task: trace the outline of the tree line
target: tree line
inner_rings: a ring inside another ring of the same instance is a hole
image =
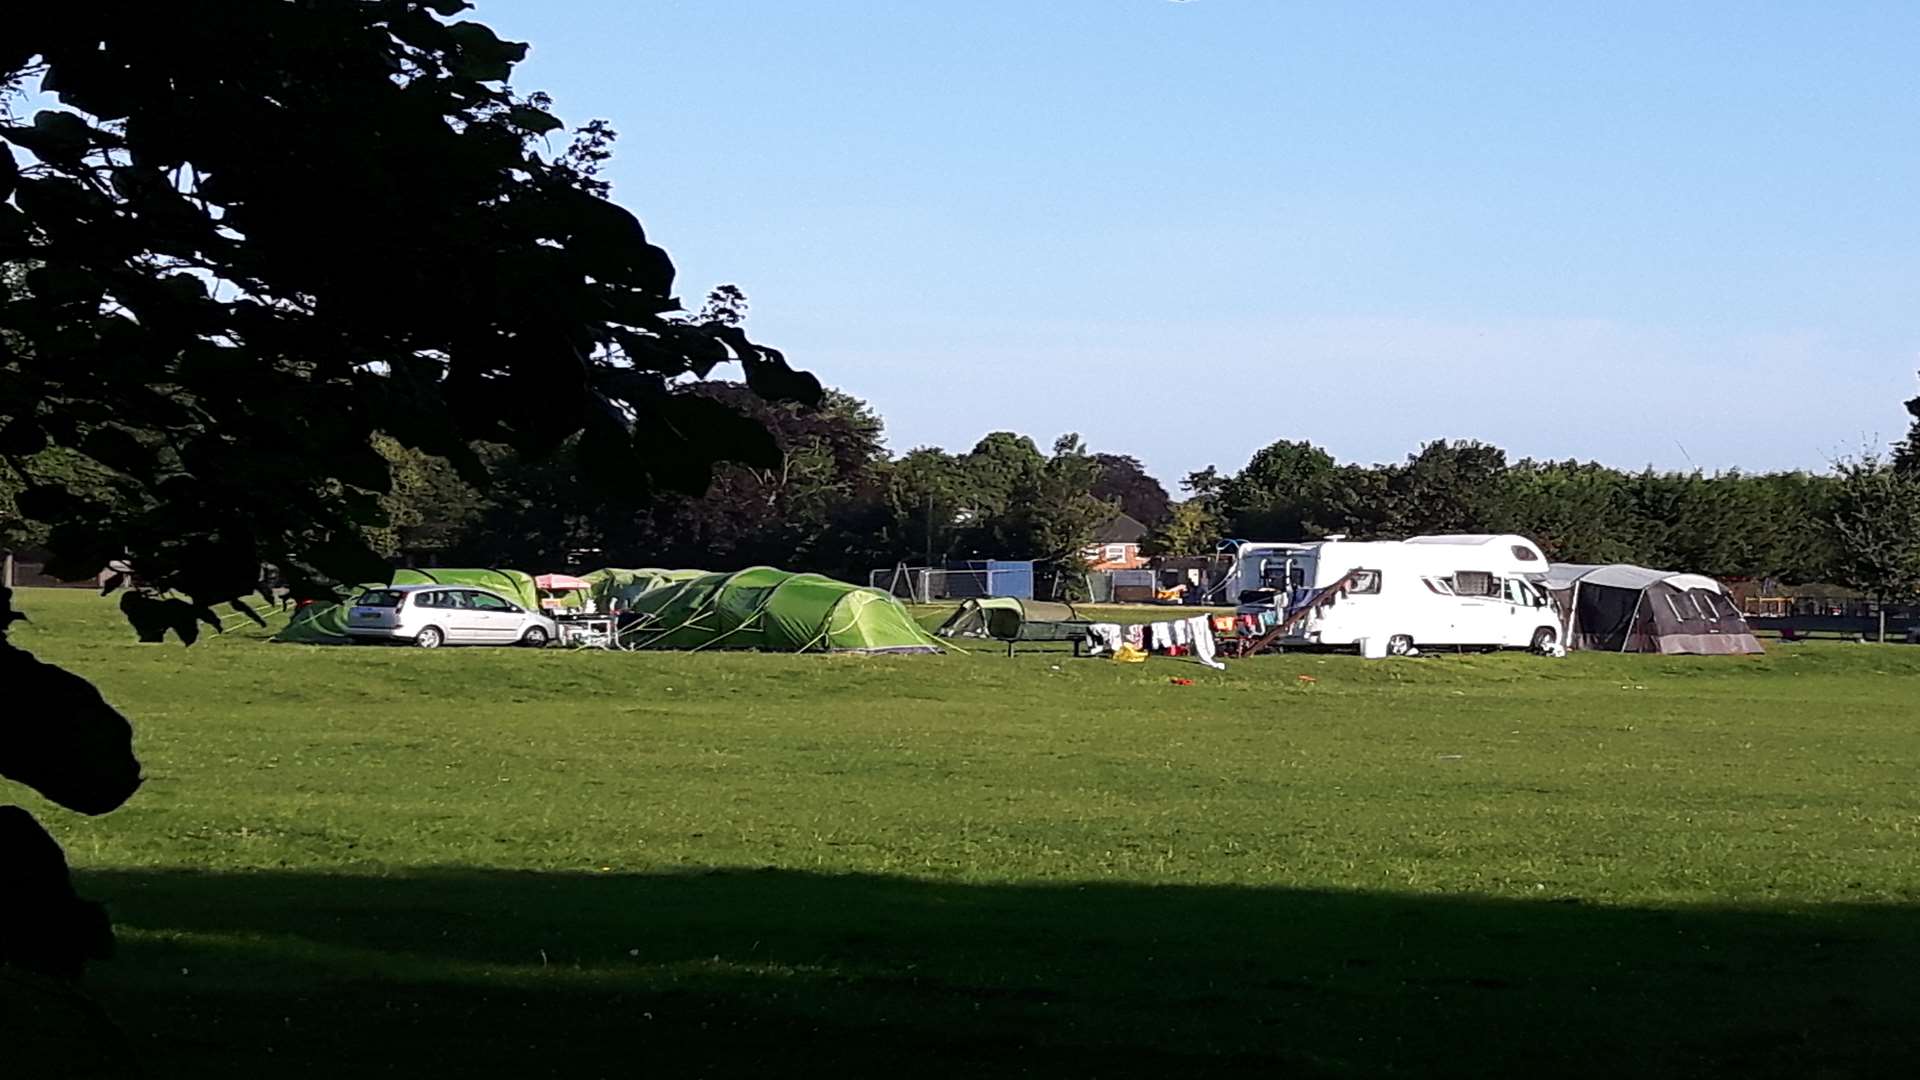
[[[1533,537],[1555,561],[1638,564],[1786,583],[1834,582],[1893,599],[1920,595],[1920,397],[1908,403],[1916,428],[1885,457],[1868,453],[1823,472],[1628,471],[1591,462],[1519,460],[1484,442],[1435,440],[1393,464],[1343,464],[1307,441],[1279,440],[1261,449],[1236,473],[1207,468],[1182,478],[1178,500],[1131,455],[1092,451],[1077,435],[1063,435],[1046,450],[1025,434],[992,431],[963,453],[925,446],[895,456],[887,451],[882,420],[864,401],[830,389],[817,404],[768,401],[737,382],[700,381],[676,391],[748,418],[771,433],[776,452],[762,464],[720,464],[704,494],[658,493],[624,502],[588,480],[594,447],[576,439],[544,456],[476,442],[487,480],[480,485],[447,459],[377,436],[394,482],[363,537],[374,550],[395,561],[558,568],[603,565],[738,567],[765,563],[863,581],[871,570],[900,563],[942,565],[973,558],[1034,559],[1071,584],[1099,528],[1121,511],[1149,526],[1146,551],[1167,554],[1207,553],[1225,539],[1393,538],[1427,533],[1512,532]],[[89,483],[80,459],[52,453],[33,460],[31,468],[65,472],[77,489]],[[34,543],[35,523],[2,513],[14,546]],[[0,511],[19,477],[0,470]]]

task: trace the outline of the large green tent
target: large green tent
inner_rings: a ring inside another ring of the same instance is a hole
[[[756,567],[730,573],[705,573],[636,593],[627,605],[619,642],[625,647],[673,649],[748,648],[779,651],[938,652],[942,648],[912,618],[897,599],[880,590],[857,586],[818,575]]]
[[[631,610],[637,597],[656,588],[701,577],[709,572],[701,570],[646,568],[637,569],[603,568],[580,576],[592,585],[591,594],[598,611]]]
[[[275,641],[308,644],[347,644],[350,640],[346,632],[346,620],[350,601],[365,591],[385,585],[411,585],[434,584],[478,586],[496,592],[530,610],[539,610],[538,592],[530,575],[518,570],[486,569],[433,569],[401,568],[394,571],[389,582],[364,584],[343,591],[336,602],[315,602],[297,610],[287,626],[274,636]]]

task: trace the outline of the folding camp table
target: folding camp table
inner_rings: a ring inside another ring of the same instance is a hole
[[[615,633],[614,619],[610,616],[589,616],[559,619],[558,622],[560,645],[577,648],[593,648],[610,649],[614,647]]]

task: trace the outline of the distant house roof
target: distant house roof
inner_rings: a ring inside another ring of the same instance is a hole
[[[1093,543],[1110,544],[1139,543],[1149,532],[1148,527],[1124,512],[1119,512],[1105,523],[1094,530]]]

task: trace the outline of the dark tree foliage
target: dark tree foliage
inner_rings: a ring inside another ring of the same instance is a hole
[[[674,393],[671,381],[737,361],[757,395],[812,403],[820,384],[742,333],[736,294],[693,316],[673,299],[674,266],[597,175],[614,135],[598,121],[568,137],[545,96],[515,94],[507,80],[527,49],[459,16],[462,0],[96,0],[76,4],[10,4],[0,38],[0,94],[36,87],[59,103],[26,119],[6,103],[0,139],[0,536],[48,548],[52,574],[76,580],[121,565],[122,607],[142,639],[195,639],[219,602],[245,608],[269,562],[303,591],[376,577],[396,446],[437,459],[471,485],[488,478],[476,445],[501,446],[528,460],[562,460],[600,490],[629,502],[706,488],[721,461],[775,469],[781,451],[762,423],[710,395]],[[127,726],[84,681],[0,643],[0,772],[86,814],[118,807],[139,783]],[[0,878],[21,882],[0,955],[8,963],[71,971],[94,947],[43,832],[9,812],[0,821]]]
[[[1189,478],[1190,499],[1174,510],[1178,528],[1163,530],[1151,544],[1159,552],[1207,550],[1201,535],[1212,525],[1214,538],[1309,539],[1339,533],[1362,539],[1454,532],[1515,532],[1534,537],[1555,561],[1636,563],[1733,577],[1769,577],[1791,582],[1823,581],[1833,573],[1837,536],[1832,505],[1840,484],[1836,477],[1795,472],[1764,474],[1630,473],[1588,462],[1509,462],[1497,447],[1469,441],[1428,443],[1402,463],[1374,466],[1336,465],[1330,455],[1307,443],[1281,440],[1256,453],[1242,472],[1224,477],[1210,468]]]
[[[1098,453],[1091,456],[1100,471],[1089,493],[1096,498],[1117,504],[1121,510],[1143,524],[1152,527],[1165,521],[1173,502],[1162,484],[1147,473],[1138,458],[1128,455]]]
[[[1904,401],[1904,409],[1913,418],[1905,439],[1895,445],[1891,463],[1894,469],[1906,475],[1920,475],[1920,395]]]
[[[120,807],[141,785],[140,767],[132,751],[132,728],[86,680],[38,660],[8,641],[8,628],[23,617],[12,609],[12,591],[0,586],[0,687],[6,687],[6,706],[0,710],[0,776],[28,786],[58,805],[86,814],[102,814]],[[102,910],[75,896],[60,848],[23,809],[0,806],[0,966],[13,966],[55,977],[77,977],[86,960],[103,955],[111,945],[111,933]]]
[[[581,564],[696,566],[729,569],[758,564],[801,566],[845,575],[864,572],[863,550],[872,524],[863,520],[881,500],[881,424],[861,401],[830,391],[818,405],[768,402],[736,384],[704,381],[675,391],[722,403],[766,427],[778,449],[774,464],[766,467],[723,465],[704,494],[663,496],[641,506],[617,509],[579,482],[572,470],[550,462],[530,462],[503,450],[494,452],[492,492],[477,522],[448,557],[456,561],[493,565],[582,568]]]
[[[754,390],[773,397],[818,398],[818,384],[749,340],[724,312],[679,316],[670,261],[593,175],[610,133],[595,124],[570,148],[547,141],[565,128],[540,96],[515,95],[506,82],[525,49],[458,15],[458,1],[151,3],[130,0],[14,10],[0,50],[0,79],[37,74],[62,105],[0,131],[0,262],[29,268],[0,295],[0,458],[30,481],[15,498],[21,515],[46,524],[58,572],[85,577],[113,559],[129,562],[142,589],[127,606],[136,621],[190,632],[196,613],[255,591],[263,559],[295,578],[354,582],[382,569],[358,525],[378,524],[392,469],[373,441],[377,433],[445,459],[475,483],[485,476],[470,443],[496,443],[537,459],[571,444],[588,479],[630,495],[703,490],[722,459],[774,468],[779,451],[762,426],[712,397],[670,393],[668,379],[738,360]],[[112,499],[34,475],[30,465],[56,447],[112,474]],[[176,609],[155,598],[168,591],[189,598]]]

